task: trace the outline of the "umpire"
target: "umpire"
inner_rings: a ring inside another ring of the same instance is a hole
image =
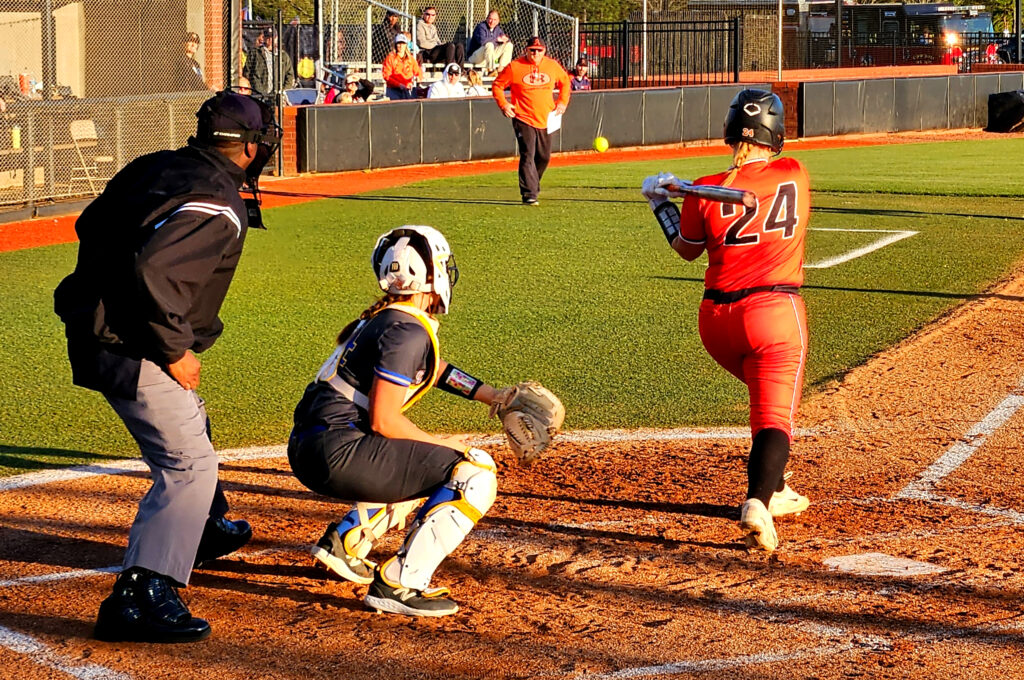
[[[100,606],[94,635],[108,641],[186,642],[208,637],[210,624],[192,616],[176,591],[187,584],[193,567],[236,550],[252,537],[248,522],[225,519],[228,506],[217,477],[217,462],[203,400],[195,393],[200,381],[200,362],[195,355],[211,347],[224,329],[218,314],[239,261],[250,218],[239,190],[247,181],[251,189],[281,137],[271,110],[251,97],[222,91],[200,106],[197,133],[184,148],[141,156],[121,170],[75,222],[80,243],[76,268],[55,290],[55,310],[65,324],[74,384],[101,392],[135,439],[151,472],[152,486],[141,501],[129,535],[123,567],[111,594]]]

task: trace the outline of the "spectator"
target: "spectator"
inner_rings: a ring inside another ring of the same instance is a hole
[[[409,50],[409,38],[404,33],[400,33],[396,36],[394,50],[387,55],[382,66],[382,76],[386,86],[386,94],[388,98],[394,100],[411,99],[415,98],[414,89],[418,79],[423,77],[422,71],[417,61]]]
[[[339,103],[362,103],[368,101],[373,94],[374,86],[372,82],[361,78],[356,74],[350,74],[346,77],[345,84],[345,88],[331,87],[324,99],[324,104]]]
[[[432,84],[427,95],[428,98],[463,98],[467,95],[465,89],[460,81],[461,73],[461,69],[459,65],[455,63],[450,63],[445,68],[441,79]]]
[[[418,57],[421,63],[442,63],[446,64],[455,63],[461,66],[465,61],[465,49],[463,44],[453,42],[441,43],[435,23],[437,14],[436,6],[429,6],[424,10],[421,21],[416,28],[416,34],[417,44],[420,50]]]
[[[184,39],[184,50],[174,66],[173,85],[173,91],[191,92],[193,91],[208,90],[204,80],[201,67],[195,58],[200,42],[198,34],[194,32],[186,32]]]
[[[395,40],[402,30],[399,25],[400,17],[394,12],[388,11],[381,25],[377,25],[373,41],[373,59],[375,63],[383,63],[392,48],[395,44]]]
[[[489,90],[484,87],[479,71],[473,68],[469,68],[466,72],[467,79],[470,85],[466,90],[466,97],[490,96]]]
[[[475,66],[480,66],[489,75],[493,75],[507,66],[512,60],[514,47],[500,25],[499,13],[495,10],[491,10],[487,16],[486,20],[479,23],[475,28],[468,49],[470,55],[467,60]]]
[[[541,179],[550,160],[549,116],[553,112],[561,115],[566,110],[570,97],[570,77],[557,61],[545,56],[546,44],[535,35],[528,41],[526,53],[506,67],[492,83],[492,94],[507,118],[512,118],[520,155],[519,170],[519,185],[524,205],[537,206]],[[507,86],[511,92],[511,103],[505,99],[504,92]],[[556,105],[552,94],[557,84],[559,97]]]
[[[273,94],[279,89],[291,89],[294,85],[294,71],[291,58],[283,51],[278,52],[281,67],[282,81],[279,85],[275,80],[276,74],[274,56],[274,33],[272,28],[267,28],[262,35],[262,41],[258,40],[253,48],[247,56],[244,75],[249,79],[253,90],[257,96],[269,96]]]
[[[238,84],[234,89],[236,93],[246,95],[252,95],[252,89],[251,84],[248,78],[244,76],[240,76]]]
[[[588,75],[588,70],[589,64],[585,58],[580,58],[576,63],[572,77],[570,78],[571,90],[575,91],[586,90],[591,90],[591,81]]]

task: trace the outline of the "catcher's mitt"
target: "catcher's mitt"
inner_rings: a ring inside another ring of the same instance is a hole
[[[491,416],[497,415],[500,419],[510,447],[522,465],[529,465],[540,457],[543,451],[550,445],[552,436],[558,431],[564,421],[565,413],[564,407],[558,398],[546,388],[534,381],[526,381],[500,391],[491,406]]]

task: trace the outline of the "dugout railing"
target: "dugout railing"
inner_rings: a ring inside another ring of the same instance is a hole
[[[738,82],[740,78],[741,54],[740,18],[719,21],[595,22],[581,23],[579,52],[591,65],[590,73],[595,89],[661,86],[689,84]]]

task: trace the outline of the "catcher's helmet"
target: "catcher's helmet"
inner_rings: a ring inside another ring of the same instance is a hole
[[[393,294],[406,294],[435,292],[440,300],[440,313],[447,313],[451,303],[452,290],[458,279],[458,270],[450,247],[444,236],[437,230],[429,226],[405,225],[384,234],[378,239],[371,258],[373,269],[382,291]]]
[[[752,143],[769,148],[776,153],[781,152],[784,141],[784,115],[782,103],[779,97],[773,93],[763,90],[747,89],[738,93],[731,103],[724,125],[724,141],[730,145],[742,142]]]

